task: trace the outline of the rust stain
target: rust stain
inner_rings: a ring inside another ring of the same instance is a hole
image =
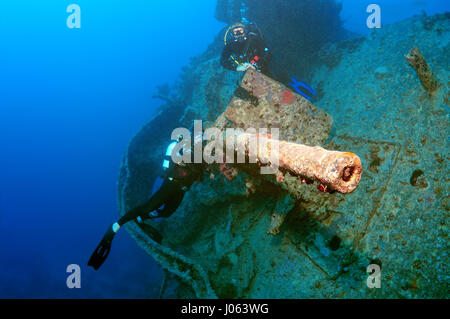
[[[285,104],[291,104],[295,99],[293,93],[288,90],[286,90],[283,95],[282,98],[282,103]]]

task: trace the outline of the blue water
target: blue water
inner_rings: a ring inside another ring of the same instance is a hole
[[[68,1],[35,1],[11,0],[0,2],[0,167],[0,297],[145,297],[158,291],[161,277],[161,270],[132,240],[125,231],[118,235],[107,263],[97,272],[85,267],[87,260],[109,224],[117,217],[116,182],[120,161],[129,141],[149,119],[161,102],[151,99],[156,85],[175,81],[182,66],[188,64],[190,57],[202,53],[223,25],[214,19],[215,4],[211,0],[192,1],[96,1],[76,0],[82,11],[82,27],[78,30],[66,28]],[[73,263],[82,266],[82,289],[69,290],[66,286],[66,266]],[[194,33],[193,26],[203,29]]]
[[[138,1],[73,0],[82,8],[82,28],[78,30],[66,28],[66,7],[73,2],[57,0],[38,1],[26,0],[2,0],[0,4],[0,288],[0,298],[84,298],[101,297],[124,298],[157,297],[162,273],[154,261],[139,248],[126,232],[121,232],[115,240],[108,260],[98,273],[85,267],[87,260],[107,227],[117,216],[116,183],[120,161],[130,139],[150,118],[161,102],[151,99],[157,85],[175,81],[182,66],[188,64],[189,58],[203,52],[224,25],[214,19],[215,0]],[[425,10],[430,14],[441,11],[444,1],[426,1],[402,5],[401,15],[393,6],[406,1],[378,1],[390,8],[383,16],[384,21],[391,23]],[[365,33],[365,1],[344,1],[343,18],[349,18],[345,25],[354,32]],[[80,264],[82,272],[82,289],[66,288],[66,267],[70,264]]]

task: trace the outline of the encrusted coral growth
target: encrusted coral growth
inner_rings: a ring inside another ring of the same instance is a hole
[[[258,100],[258,107],[254,106],[251,101],[236,97],[231,100],[223,115],[219,117],[216,122],[215,126],[221,129],[225,127],[246,129],[249,128],[278,128],[281,140],[311,145],[321,145],[328,137],[331,130],[333,120],[331,116],[322,110],[316,107],[308,101],[282,84],[260,73],[253,70],[248,70],[240,84],[242,88],[251,94],[254,98]],[[292,96],[295,98],[282,99],[287,96]]]
[[[278,158],[279,166],[283,171],[278,171],[276,177],[277,183],[283,183],[286,172],[304,179],[317,180],[327,186],[326,189],[333,190],[343,193],[349,193],[356,189],[360,180],[362,169],[359,157],[354,154],[345,152],[331,152],[319,147],[311,147],[302,144],[319,145],[326,139],[331,128],[332,117],[315,107],[305,99],[289,90],[282,84],[268,77],[250,69],[244,77],[240,86],[260,101],[258,107],[252,107],[251,102],[236,97],[232,100],[224,113],[216,121],[215,126],[223,130],[227,128],[241,129],[273,127],[279,129],[279,140],[264,132],[256,134],[238,132],[231,138],[236,139],[238,146],[235,150],[239,155],[256,159],[261,165],[271,163],[274,157]],[[251,146],[256,139],[268,147],[260,148],[257,154],[252,154]],[[271,148],[279,149],[278,154],[271,154],[275,152]],[[225,170],[221,165],[220,171]],[[247,170],[248,166],[241,169]]]
[[[249,196],[252,194],[256,193],[257,189],[257,184],[256,179],[251,176],[250,176],[246,179],[245,183],[246,189],[246,195]]]
[[[271,217],[271,221],[268,231],[267,229],[267,234],[278,235],[280,231],[280,227],[281,227],[288,213],[294,206],[295,202],[288,193],[283,196],[279,197],[274,208],[274,212]]]
[[[192,288],[198,298],[205,298],[212,299],[217,297],[211,286],[207,275],[201,266],[193,262],[184,256],[167,247],[164,247],[151,240],[146,239],[138,229],[137,226],[131,234],[135,237],[139,243],[144,243],[144,248],[163,268],[168,270],[171,273],[175,275]]]
[[[278,183],[282,183],[284,181],[285,175],[280,171],[277,172],[276,180]]]
[[[435,78],[426,61],[424,57],[418,48],[414,47],[405,57],[409,65],[414,68],[423,86],[429,95],[433,95],[437,90],[439,86],[439,82]]]
[[[285,218],[286,217],[282,214],[273,213],[271,217],[271,221],[270,226],[267,232],[267,234],[274,235],[278,235],[280,231],[281,230],[279,230]]]
[[[235,168],[231,167],[224,163],[225,164],[220,164],[220,171],[222,175],[224,175],[227,180],[230,181],[234,180],[237,176],[238,174],[238,170]]]

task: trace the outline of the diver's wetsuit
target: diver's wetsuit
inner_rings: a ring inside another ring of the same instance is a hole
[[[257,27],[252,23],[246,26],[247,29],[245,38],[235,39],[227,43],[222,53],[220,61],[223,67],[235,71],[239,64],[250,63],[254,65],[256,69],[266,74],[269,73],[267,66],[271,59],[271,52],[267,47]]]
[[[198,177],[198,170],[194,170],[194,167],[182,166],[172,163],[166,172],[164,180],[160,188],[143,204],[127,212],[118,222],[120,226],[139,217],[145,220],[150,218],[163,217],[167,218],[173,214],[181,203],[185,193]],[[149,216],[148,214],[154,211],[158,211],[158,215],[154,216]],[[164,209],[158,209],[164,205]]]

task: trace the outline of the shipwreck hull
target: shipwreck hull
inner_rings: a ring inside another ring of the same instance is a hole
[[[203,74],[190,83],[194,89],[185,90],[193,97],[191,109],[196,119],[207,119],[218,127],[260,127],[267,124],[281,125],[280,139],[309,146],[320,146],[327,150],[351,152],[360,156],[363,173],[357,189],[349,194],[319,192],[314,184],[299,182],[299,177],[285,174],[283,180],[255,178],[260,167],[238,167],[240,173],[231,181],[221,174],[192,187],[173,216],[154,225],[164,236],[163,246],[156,244],[133,222],[126,228],[140,246],[172,274],[166,282],[162,297],[281,298],[448,298],[448,214],[450,207],[448,153],[448,63],[449,23],[448,14],[432,17],[417,17],[376,31],[368,38],[327,47],[320,55],[323,65],[316,69],[312,84],[321,95],[315,106],[295,94],[286,93],[287,87],[255,74],[255,81],[268,81],[252,88],[253,81],[240,83],[243,89],[235,97],[236,74],[221,71],[217,57],[192,65],[189,74]],[[166,122],[164,112],[146,126],[133,140],[124,158],[118,183],[120,214],[137,205],[150,195],[154,172],[152,163],[160,163],[163,146],[169,135],[155,140],[155,135]],[[442,86],[430,97],[403,56],[416,44],[429,62],[430,68]],[[367,268],[372,263],[382,267],[381,289],[368,289],[367,284]],[[212,101],[214,110],[208,114],[206,108]]]
[[[276,175],[267,177],[260,175],[257,165],[237,164],[239,174],[231,181],[219,174],[215,177],[193,187],[187,195],[176,214],[156,226],[165,238],[161,246],[154,242],[135,224],[128,226],[129,231],[139,244],[167,270],[186,285],[183,291],[197,297],[269,297],[278,290],[263,289],[265,295],[258,295],[262,288],[257,283],[257,276],[272,268],[276,270],[277,260],[284,259],[286,249],[299,256],[299,247],[285,235],[291,231],[282,232],[279,239],[271,237],[283,230],[283,221],[290,218],[288,213],[295,215],[306,209],[313,208],[314,202],[320,202],[324,209],[327,195],[320,193],[314,185],[287,174],[287,161],[292,163],[291,168],[302,176],[297,160],[281,156],[285,176],[281,182]],[[281,150],[285,150],[294,155],[298,152],[308,155],[324,149],[318,147],[314,148],[298,144],[321,145],[328,139],[332,124],[332,117],[283,85],[257,72],[249,71],[241,81],[241,86],[247,93],[245,98],[235,97],[214,125],[224,130],[228,128],[280,128]],[[129,175],[130,169],[126,154],[124,159],[119,192],[122,213],[133,205],[127,199],[128,190],[136,180]],[[298,262],[307,264],[302,266],[305,272],[310,272],[313,265],[309,259],[304,259],[305,251]],[[273,251],[274,240],[280,243],[277,252]],[[327,231],[327,237],[344,235]],[[342,195],[338,201],[344,202],[346,198]],[[328,152],[333,155],[341,152]]]

